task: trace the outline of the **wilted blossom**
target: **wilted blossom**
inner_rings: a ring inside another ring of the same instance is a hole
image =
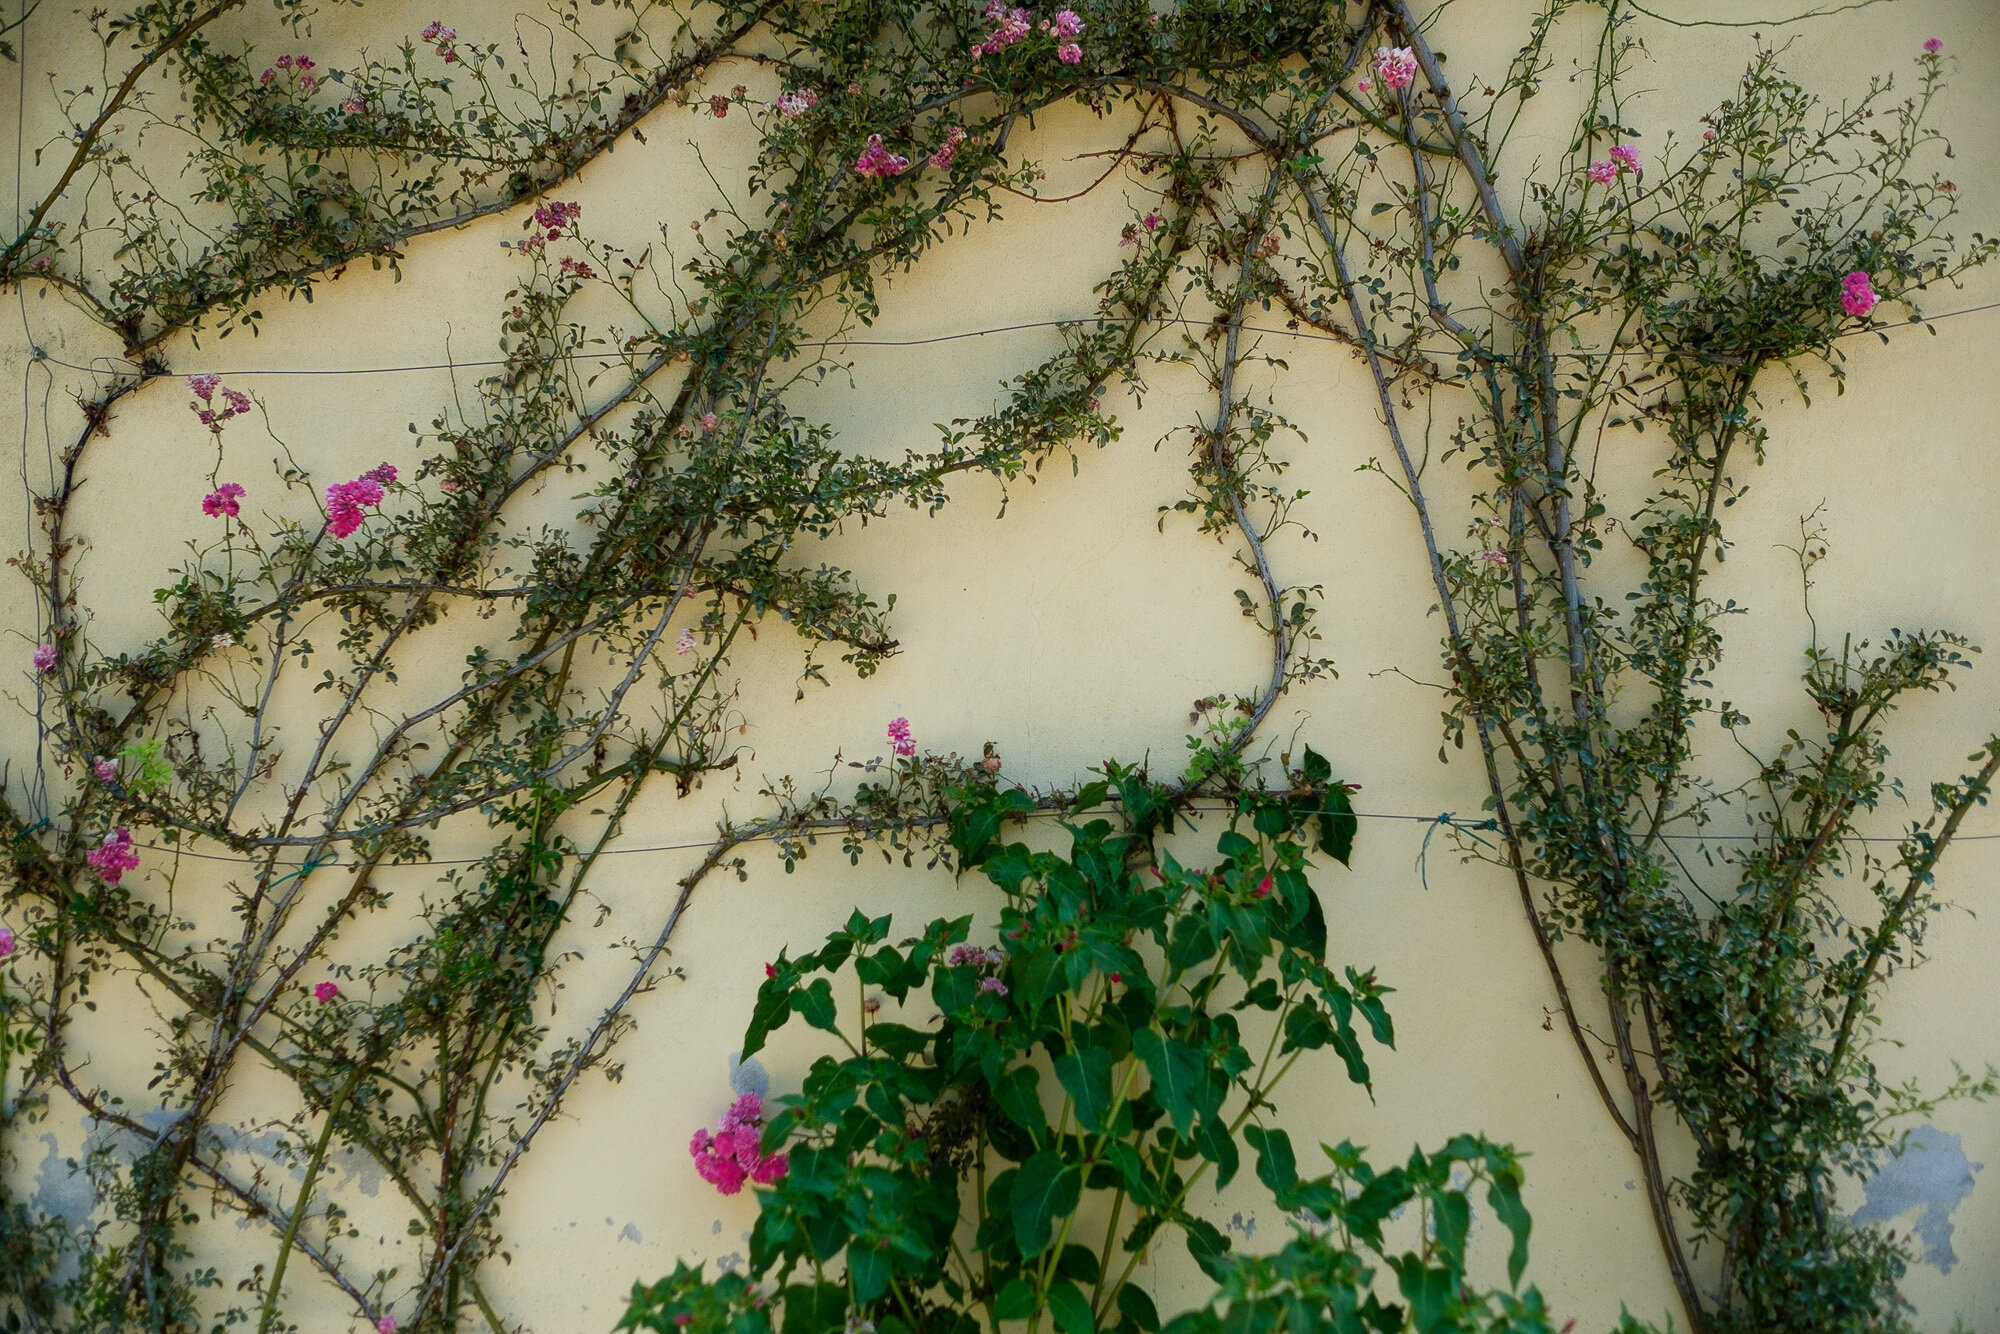
[[[1617,163],[1621,169],[1629,170],[1637,177],[1643,177],[1643,170],[1639,151],[1634,145],[1622,144],[1612,147],[1609,151],[1609,157]]]
[[[856,174],[864,177],[883,178],[901,174],[909,165],[906,157],[889,153],[885,148],[879,133],[870,136],[864,151],[856,160],[854,169]]]
[[[364,520],[363,509],[381,503],[385,493],[383,485],[371,475],[365,475],[353,481],[334,484],[327,489],[328,531],[336,538],[345,538],[357,530]]]
[[[340,104],[340,109],[350,115],[363,115],[367,109],[365,102],[357,97],[349,97],[342,100]]]
[[[203,513],[210,517],[237,517],[240,513],[240,498],[245,495],[245,487],[233,482],[220,484],[217,490],[206,495],[202,502]]]
[[[398,472],[395,466],[385,461],[376,467],[361,474],[363,478],[374,481],[385,488],[396,483]]]
[[[696,638],[691,628],[683,628],[676,641],[676,653],[684,656],[696,648]]]
[[[1857,271],[1848,273],[1843,280],[1841,302],[1845,314],[1856,317],[1866,317],[1879,301],[1879,296],[1872,288],[1870,276],[1866,272]]]
[[[543,231],[530,238],[531,245],[527,248],[537,248],[544,240],[560,238],[566,231],[573,236],[577,234],[577,221],[580,217],[581,207],[577,202],[553,201],[535,208],[531,221]]]
[[[1010,992],[1006,984],[996,977],[988,976],[980,982],[978,990],[982,993],[989,993],[1004,996]]]
[[[92,769],[95,776],[99,781],[108,783],[114,780],[117,774],[117,766],[115,761],[104,757],[95,757],[92,761]]]
[[[1510,564],[1510,557],[1508,553],[1502,550],[1490,549],[1480,552],[1478,558],[1489,564],[1499,566],[1506,566]]]
[[[997,967],[1005,962],[1005,953],[999,949],[965,944],[958,944],[947,954],[947,965],[954,967]]]
[[[689,1144],[698,1174],[725,1195],[737,1194],[747,1180],[766,1186],[786,1175],[788,1158],[782,1153],[764,1157],[759,1150],[763,1118],[760,1095],[746,1092],[735,1101],[714,1132],[698,1128]]]
[[[4,925],[0,925],[0,960],[10,957],[16,948],[16,938],[12,929]]]
[[[96,870],[106,884],[116,886],[125,871],[136,868],[139,864],[128,830],[121,826],[106,835],[101,845],[86,854],[86,859]]]
[[[588,263],[569,257],[564,257],[560,265],[560,273],[565,276],[587,279],[595,276],[594,271]]]
[[[37,646],[32,655],[32,661],[36,671],[45,673],[53,669],[57,662],[58,652],[54,644],[44,643]]]
[[[929,156],[928,161],[932,168],[941,170],[949,168],[960,145],[966,139],[967,134],[963,127],[955,125],[948,131],[944,143]]]
[[[454,45],[457,35],[454,29],[434,19],[421,33],[422,40],[434,46],[445,63],[456,63],[459,58]]]
[[[899,757],[915,756],[916,750],[908,720],[902,716],[891,720],[887,726],[887,735],[892,744],[894,752]]]
[[[1384,46],[1378,48],[1373,66],[1377,74],[1390,90],[1399,90],[1413,83],[1418,66],[1411,47],[1395,48]]]
[[[1156,231],[1161,224],[1162,220],[1158,214],[1150,212],[1140,220],[1148,233]]]
[[[252,403],[248,395],[233,389],[221,388],[218,377],[212,374],[186,376],[186,385],[197,401],[189,404],[199,421],[213,433],[220,435],[224,423],[236,416],[247,414],[251,409]],[[225,405],[219,408],[212,406],[214,398],[219,390]]]
[[[791,119],[804,115],[815,107],[818,101],[817,94],[810,88],[787,92],[780,96],[775,105],[781,116]]]

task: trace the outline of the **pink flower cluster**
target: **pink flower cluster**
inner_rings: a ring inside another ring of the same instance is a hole
[[[246,494],[244,486],[233,482],[224,483],[215,491],[205,496],[202,502],[203,513],[210,517],[238,517],[240,513],[240,499]]]
[[[889,721],[887,728],[887,736],[891,743],[895,754],[900,757],[910,757],[916,755],[916,748],[908,720],[902,716]]]
[[[274,67],[265,69],[259,76],[259,84],[266,87],[274,81],[279,70],[289,70],[296,76],[300,88],[307,93],[313,92],[317,85],[317,77],[308,72],[316,67],[316,62],[304,55],[282,55],[276,61]]]
[[[457,34],[454,29],[434,19],[421,33],[421,39],[434,47],[445,63],[456,63],[460,58],[454,45]]]
[[[211,374],[198,374],[186,377],[186,385],[197,401],[189,405],[201,423],[219,436],[225,422],[236,416],[247,414],[252,406],[249,396],[239,391],[220,387],[219,376]],[[219,390],[225,406],[219,408],[213,407],[213,400]]]
[[[58,659],[58,651],[54,644],[44,643],[37,646],[32,656],[33,665],[38,672],[45,673],[53,669]]]
[[[328,531],[336,538],[345,538],[357,530],[364,520],[363,510],[381,503],[385,495],[385,486],[394,482],[396,473],[392,466],[385,463],[352,481],[334,484],[327,489]]]
[[[1866,317],[1881,299],[1872,288],[1870,275],[1861,271],[1847,273],[1842,283],[1841,305],[1847,315],[1857,317]]]
[[[117,774],[117,766],[115,761],[104,757],[95,757],[92,761],[92,769],[95,776],[99,781],[108,783],[114,780]]]
[[[929,156],[928,163],[932,168],[941,170],[950,168],[960,145],[966,140],[967,134],[963,127],[955,125],[948,132],[944,143]]]
[[[121,826],[106,835],[101,845],[86,854],[86,859],[107,885],[117,885],[125,871],[136,868],[139,864],[139,858],[134,849],[128,830]]]
[[[691,628],[683,628],[678,635],[676,642],[676,652],[680,655],[685,655],[693,651],[696,646],[696,638]]]
[[[537,229],[526,238],[519,247],[523,252],[532,253],[541,250],[547,241],[560,238],[566,234],[573,237],[579,234],[577,223],[581,212],[580,204],[563,201],[553,201],[535,208],[531,221]]]
[[[781,116],[787,119],[794,119],[812,110],[818,103],[817,94],[809,88],[786,92],[780,96],[775,105]]]
[[[1941,51],[1944,44],[1940,38],[1933,37],[1926,40],[1923,44],[1924,51],[1931,54],[1935,54]]]
[[[766,1186],[786,1175],[787,1156],[781,1153],[765,1157],[758,1152],[763,1122],[761,1100],[757,1093],[745,1093],[737,1099],[713,1132],[697,1128],[689,1146],[698,1174],[725,1196],[738,1193],[747,1180]]]
[[[1005,953],[997,948],[988,948],[964,944],[958,944],[947,954],[947,965],[953,967],[996,967],[1005,962]]]
[[[351,96],[341,100],[340,109],[350,115],[358,116],[366,113],[367,109],[365,101],[357,96]]]
[[[14,953],[16,946],[16,938],[12,929],[4,925],[0,925],[0,961],[10,956]]]
[[[908,159],[902,156],[889,153],[885,148],[879,133],[870,136],[865,149],[855,162],[854,170],[860,177],[885,178],[901,174],[908,166]]]
[[[983,11],[986,18],[996,23],[996,28],[983,42],[975,46],[972,53],[975,60],[984,55],[995,55],[1027,38],[1032,27],[1032,16],[1029,10],[1022,8],[1009,8],[1003,0],[990,0]]]
[[[984,10],[984,16],[995,24],[994,30],[980,43],[973,47],[972,56],[975,61],[986,55],[996,55],[1026,39],[1032,30],[1037,29],[1057,39],[1056,56],[1063,64],[1078,64],[1082,58],[1081,45],[1074,40],[1084,29],[1084,23],[1074,11],[1066,8],[1057,12],[1053,18],[1035,22],[1029,9],[1008,6],[1005,0],[990,0]]]
[[[594,269],[586,262],[565,256],[561,261],[559,269],[562,276],[589,279],[595,276]]]
[[[1592,182],[1602,185],[1609,185],[1628,169],[1637,177],[1643,177],[1643,169],[1640,155],[1635,146],[1622,144],[1610,148],[1607,159],[1591,164],[1585,173]]]
[[[1410,47],[1394,48],[1383,46],[1378,48],[1373,64],[1374,69],[1387,88],[1398,91],[1413,83],[1419,65]]]
[[[574,202],[554,201],[536,208],[532,220],[545,230],[548,237],[552,239],[562,236],[564,227],[570,228],[570,234],[575,235],[575,222],[580,218],[581,206]]]
[[[336,983],[329,981],[323,981],[313,987],[313,994],[316,1000],[322,1004],[330,1003],[339,996],[339,989]]]

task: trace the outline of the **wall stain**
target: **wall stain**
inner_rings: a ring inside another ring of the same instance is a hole
[[[1954,1228],[1950,1214],[1971,1192],[1983,1164],[1967,1162],[1960,1136],[1923,1125],[1910,1133],[1904,1151],[1887,1161],[1865,1185],[1866,1202],[1849,1220],[1857,1226],[1887,1222],[1921,1208],[1912,1233],[1924,1245],[1921,1260],[1948,1275],[1958,1259],[1951,1243]]]

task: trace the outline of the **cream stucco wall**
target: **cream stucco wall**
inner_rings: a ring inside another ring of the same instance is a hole
[[[761,814],[764,780],[879,752],[883,720],[906,714],[925,748],[973,753],[991,739],[1019,782],[1065,785],[1102,757],[1178,756],[1191,699],[1255,689],[1268,669],[1266,645],[1240,616],[1228,552],[1156,513],[1185,489],[1184,439],[1153,443],[1213,411],[1198,380],[1161,368],[1140,405],[1119,406],[1124,439],[1002,496],[991,481],[962,481],[941,517],[899,512],[825,544],[874,591],[894,591],[901,654],[875,677],[795,694],[797,648],[775,627],[741,658],[744,764],[683,800],[652,790],[622,836],[626,848],[704,844],[719,817]],[[1365,821],[1352,870],[1320,875],[1338,960],[1376,967],[1393,986],[1399,1050],[1377,1061],[1373,1103],[1329,1069],[1299,1076],[1282,1093],[1283,1120],[1304,1143],[1350,1138],[1392,1156],[1470,1128],[1527,1151],[1535,1280],[1581,1329],[1608,1328],[1621,1306],[1659,1320],[1673,1299],[1629,1155],[1597,1104],[1566,1036],[1543,1023],[1553,1000],[1509,882],[1431,840],[1425,889],[1416,868],[1425,825]],[[763,959],[813,942],[858,903],[908,922],[988,901],[979,886],[827,850],[788,877],[768,849],[748,850],[746,879],[711,877],[676,933],[669,974],[635,1004],[619,1082],[587,1077],[513,1179],[501,1212],[512,1263],[487,1266],[504,1315],[535,1331],[608,1329],[633,1279],[743,1253],[753,1203],[716,1197],[691,1171],[687,1135],[717,1117]],[[1769,382],[1770,458],[1730,521],[1735,544],[1717,590],[1744,603],[1718,685],[1768,740],[1811,719],[1796,685],[1807,629],[1788,543],[1816,509],[1832,542],[1813,594],[1818,624],[1832,632],[1944,625],[2000,646],[2000,464],[1989,409],[2000,309],[1848,344],[1849,393],[1805,406]],[[1282,443],[1316,544],[1281,537],[1272,554],[1283,580],[1325,584],[1324,646],[1341,673],[1286,696],[1266,733],[1305,736],[1353,781],[1368,813],[1475,812],[1483,785],[1466,753],[1438,763],[1437,697],[1408,679],[1434,676],[1439,632],[1413,521],[1394,489],[1358,467],[1384,450],[1368,384],[1339,347],[1271,337],[1289,371],[1256,371],[1308,439]],[[275,434],[327,477],[412,455],[405,423],[426,424],[454,395],[450,373],[300,374],[481,358],[518,261],[497,244],[520,234],[512,215],[413,244],[400,281],[358,265],[307,303],[267,300],[261,335],[164,349],[177,373],[219,367],[259,396]],[[871,339],[916,338],[1086,314],[1138,188],[1117,179],[1075,204],[1023,203],[890,282]],[[89,543],[81,592],[100,646],[132,646],[155,632],[151,592],[198,510],[211,443],[170,383],[122,403],[72,522]],[[1950,911],[1927,938],[1931,963],[1887,988],[1881,1063],[1891,1078],[1933,1086],[2000,1057],[2000,812],[1979,811],[1941,877]],[[2000,13],[1986,0],[1908,0],[1793,28],[1787,68],[1835,97],[1904,62],[1924,36],[1941,35],[1960,68],[1943,110],[1969,229],[2000,227],[2000,146],[1989,117],[2000,91]],[[847,352],[851,375],[790,396],[795,411],[833,423],[848,448],[889,455],[935,442],[934,424],[987,410],[1000,382],[1048,354],[1054,332],[1034,328],[973,339]],[[751,126],[664,109],[575,188],[595,235],[634,247],[710,206],[691,142],[724,182],[749,153]],[[92,377],[30,358],[33,347],[80,365],[117,347],[53,295],[29,287],[0,327],[0,378],[29,486],[48,486],[45,439],[71,439]],[[554,1040],[583,1030],[628,976],[630,941],[650,939],[696,849],[609,857],[591,882],[607,914],[580,913],[557,943],[578,953],[549,1022]],[[1908,1288],[1926,1329],[2000,1328],[2000,1189],[1984,1174],[1951,1213],[1956,1267],[1918,1266]],[[1751,48],[1750,30],[1651,26],[1634,118],[1650,135],[1685,126],[1726,93]],[[1917,798],[2000,722],[2000,671],[1990,661],[1898,718],[1895,761]],[[77,1025],[94,1078],[143,1102],[157,1000],[128,982]],[[1050,195],[1091,179],[1118,126],[1070,109],[1043,116],[1016,149],[1046,166]],[[330,1186],[363,1233],[346,1251],[358,1271],[412,1262],[399,1204],[350,1159]],[[1516,46],[1520,5],[1454,9],[1435,35],[1459,78],[1498,66]],[[392,901],[342,935],[335,956],[358,965],[406,938],[436,871],[408,867],[383,874]],[[59,1207],[84,1205],[60,1161],[81,1151],[85,1127],[60,1114],[20,1144],[16,1187]],[[215,869],[150,859],[140,884],[210,931],[227,919]],[[252,1170],[261,1134],[294,1110],[287,1086],[243,1078],[224,1104]],[[2000,1108],[1954,1104],[1935,1116],[1972,1162],[2000,1164]],[[1282,1222],[1246,1180],[1206,1206],[1254,1246],[1282,1233]],[[351,1327],[337,1294],[296,1265],[288,1313],[307,1329]],[[197,1231],[224,1272],[269,1258],[268,1234],[227,1221]],[[352,50],[361,32],[416,27],[373,6],[316,20],[315,50]],[[0,713],[0,744],[16,792],[35,760],[32,711]],[[1643,481],[1656,442],[1627,434],[1606,437],[1604,476]],[[812,1048],[789,1031],[762,1058],[776,1089],[794,1088]],[[31,603],[20,584],[0,602],[18,663],[36,634]],[[1930,300],[1934,313],[2000,301],[2000,270]],[[1179,1256],[1148,1270],[1165,1310],[1196,1288]],[[223,444],[247,475],[274,452],[270,438],[243,430]],[[63,17],[27,55],[35,80],[76,37]],[[1737,0],[1660,0],[1672,15],[1744,16]],[[482,825],[440,830],[438,856],[477,855]],[[0,505],[0,548],[27,545],[23,504]],[[564,517],[573,488],[553,480],[535,504]],[[1511,192],[1548,142],[1513,147]],[[446,681],[457,673],[454,649],[413,668]],[[29,82],[29,143],[50,124]],[[463,33],[502,15],[497,6],[455,18]],[[1705,760],[1734,777],[1741,761],[1719,749]],[[298,699],[291,725],[309,729],[313,700]]]

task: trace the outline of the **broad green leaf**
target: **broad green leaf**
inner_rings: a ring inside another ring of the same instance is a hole
[[[1280,1208],[1290,1208],[1288,1200],[1298,1181],[1295,1154],[1287,1133],[1281,1129],[1269,1130],[1255,1124],[1245,1127],[1244,1138],[1258,1155],[1256,1174],[1272,1192]]]
[[[1032,1066],[1015,1066],[993,1085],[994,1099],[1002,1111],[1016,1124],[1033,1135],[1038,1144],[1049,1140],[1051,1133],[1039,1094],[1039,1073]]]
[[[1059,1334],[1093,1334],[1094,1329],[1089,1301],[1075,1283],[1063,1279],[1051,1285],[1048,1295],[1048,1306]]]
[[[1080,1175],[1077,1168],[1065,1162],[1054,1149],[1044,1149],[1023,1163],[1014,1181],[1011,1194],[1012,1219],[1019,1250],[1024,1257],[1033,1257],[1045,1251],[1053,1240],[1053,1223],[1075,1211],[1080,1195]]]
[[[1495,1166],[1487,1198],[1502,1222],[1510,1231],[1512,1240],[1508,1262],[1509,1285],[1518,1287],[1527,1263],[1531,1218],[1521,1199],[1520,1188],[1521,1173],[1519,1167],[1510,1161],[1503,1166]]]
[[[1085,1047],[1056,1058],[1053,1064],[1058,1078],[1073,1100],[1079,1124],[1087,1131],[1098,1133],[1105,1131],[1113,1097],[1111,1057],[1103,1048]]]
[[[1157,1031],[1147,1028],[1133,1034],[1133,1051],[1145,1065],[1152,1081],[1154,1095],[1166,1111],[1177,1132],[1186,1137],[1193,1125],[1200,1088],[1205,1078],[1201,1054],[1195,1049],[1175,1040],[1162,1038]]]
[[[1157,1311],[1149,1295],[1137,1285],[1128,1283],[1120,1288],[1117,1295],[1117,1306],[1127,1325],[1144,1334],[1153,1334],[1161,1328]]]
[[[829,979],[819,978],[807,987],[793,993],[792,1009],[811,1026],[831,1032],[837,1031],[836,1008]]]
[[[887,1290],[892,1274],[891,1264],[885,1250],[871,1245],[850,1245],[847,1251],[848,1271],[857,1302],[865,1304],[878,1298]]]
[[[1323,812],[1318,817],[1320,834],[1317,847],[1345,866],[1349,866],[1352,849],[1358,826],[1358,818],[1354,815],[1348,792],[1340,785],[1329,785],[1324,793]]]
[[[1201,1118],[1192,1139],[1198,1151],[1217,1166],[1216,1190],[1223,1190],[1233,1178],[1239,1167],[1239,1152],[1234,1138],[1225,1122],[1218,1116],[1206,1115]]]
[[[1015,1278],[1002,1288],[995,1301],[994,1315],[1002,1320],[1019,1320],[1028,1318],[1035,1310],[1035,1285],[1023,1278]]]

